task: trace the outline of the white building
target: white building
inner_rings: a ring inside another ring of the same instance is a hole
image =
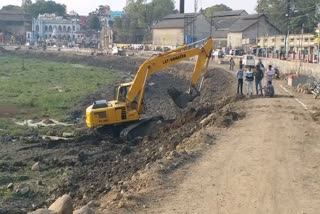
[[[38,16],[38,18],[34,18],[32,22],[32,32],[27,32],[26,39],[27,37],[27,42],[35,42],[53,40],[60,42],[70,42],[80,38],[84,35],[78,32],[80,31],[80,20],[75,15],[71,18],[67,19],[60,16],[56,16],[55,14],[43,14]]]

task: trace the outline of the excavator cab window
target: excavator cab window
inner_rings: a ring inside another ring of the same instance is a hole
[[[118,99],[116,100],[121,101],[125,102],[126,100],[127,93],[129,89],[130,86],[120,86],[118,94]]]

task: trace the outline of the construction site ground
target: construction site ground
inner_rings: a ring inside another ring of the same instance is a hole
[[[216,136],[201,157],[191,164],[165,178],[166,180],[159,189],[160,195],[157,191],[151,197],[150,208],[146,209],[144,213],[215,213],[219,214],[242,213],[294,213],[315,214],[319,212],[320,204],[320,171],[319,167],[320,155],[320,145],[319,100],[314,100],[311,95],[298,95],[283,88],[285,83],[276,81],[276,90],[277,96],[273,98],[255,98],[237,103],[237,109],[246,113],[245,119],[238,121],[231,127],[220,131]],[[209,127],[203,130],[204,133],[215,133],[215,128]]]
[[[170,122],[148,137],[138,139],[130,144],[112,137],[107,129],[89,130],[85,128],[83,113],[86,106],[96,99],[113,99],[113,87],[116,83],[130,81],[144,59],[129,57],[111,57],[82,56],[58,53],[34,53],[19,51],[14,56],[75,64],[88,65],[113,69],[120,76],[115,82],[104,85],[102,89],[80,99],[68,113],[74,123],[75,136],[68,140],[44,140],[37,135],[21,136],[1,136],[0,151],[0,213],[25,213],[51,204],[55,199],[63,194],[70,194],[76,207],[82,206],[93,200],[97,201],[96,213],[309,213],[318,213],[320,197],[320,175],[319,162],[320,144],[319,137],[320,115],[319,100],[314,100],[311,95],[296,94],[291,88],[286,87],[286,81],[275,80],[276,94],[275,98],[237,96],[235,92],[236,83],[234,73],[227,71],[226,66],[211,63],[201,95],[190,104],[187,109],[182,110],[176,107],[167,94],[167,89],[175,87],[182,91],[187,89],[193,65],[192,61],[179,64],[156,74],[148,81],[145,100],[147,107],[147,115],[164,115]],[[31,166],[38,161],[41,167],[41,171],[32,171]],[[7,189],[8,183],[13,183],[13,190]],[[57,126],[52,132],[57,133],[61,132]]]

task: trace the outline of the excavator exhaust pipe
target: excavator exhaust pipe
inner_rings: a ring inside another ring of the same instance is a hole
[[[195,96],[191,94],[186,92],[182,92],[175,88],[171,88],[167,90],[167,91],[169,95],[173,101],[179,108],[183,109],[187,107],[189,102],[192,102],[198,95]]]

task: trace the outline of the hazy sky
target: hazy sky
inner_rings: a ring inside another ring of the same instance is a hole
[[[74,10],[81,15],[86,15],[90,12],[94,10],[100,5],[109,5],[113,11],[120,10],[125,6],[126,0],[55,0],[56,2],[66,4],[68,11]],[[253,13],[258,0],[198,0],[198,8],[205,8],[213,5],[222,3],[234,9],[245,9],[249,13]],[[0,0],[0,8],[5,5],[12,4],[17,5],[21,5],[22,0]],[[194,0],[185,0],[186,12],[193,12],[194,4]],[[179,0],[175,0],[176,2],[176,7],[179,8]],[[35,2],[35,0],[32,1]]]

